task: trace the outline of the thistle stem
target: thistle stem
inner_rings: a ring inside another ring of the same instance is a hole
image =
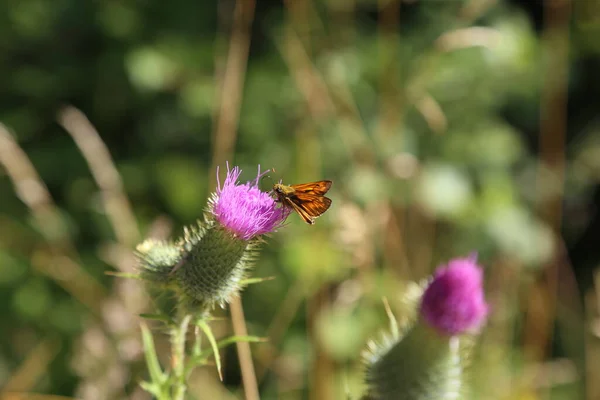
[[[200,329],[198,326],[194,326],[194,336],[195,340],[194,343],[193,352],[192,353],[194,357],[199,356],[201,352],[201,345],[202,339]]]
[[[173,327],[171,331],[172,351],[173,375],[174,379],[173,388],[173,400],[184,400],[186,390],[187,390],[186,384],[185,367],[185,347],[186,335],[191,317],[190,315],[186,315],[180,324]]]

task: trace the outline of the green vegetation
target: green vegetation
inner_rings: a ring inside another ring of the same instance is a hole
[[[403,299],[442,262],[476,251],[483,266],[491,313],[472,360],[475,399],[600,399],[600,341],[599,218],[593,213],[600,177],[600,90],[596,73],[600,67],[600,7],[592,1],[365,0],[221,1],[144,1],[6,0],[0,3],[0,319],[0,399],[8,392],[49,394],[88,399],[149,398],[138,383],[150,380],[143,354],[142,321],[150,328],[162,370],[171,366],[168,332],[139,314],[154,314],[150,299],[139,280],[114,277],[107,272],[134,272],[133,248],[146,238],[181,237],[183,227],[196,224],[216,183],[216,167],[229,162],[242,168],[242,181],[255,179],[257,166],[276,169],[259,183],[264,191],[281,179],[288,184],[331,178],[332,208],[309,227],[296,214],[263,246],[251,278],[274,277],[248,286],[241,294],[248,334],[233,331],[228,309],[217,311],[209,325],[217,344],[231,336],[269,339],[250,346],[262,399],[344,399],[348,391],[356,399],[364,387],[361,351],[389,325],[382,299],[387,299],[395,316],[404,316]],[[213,364],[195,371],[189,382],[189,399],[245,398],[235,344],[221,349],[222,383]]]

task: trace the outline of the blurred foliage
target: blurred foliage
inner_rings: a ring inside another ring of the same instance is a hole
[[[333,207],[310,228],[296,217],[263,248],[256,275],[277,278],[248,287],[243,298],[250,334],[270,337],[271,344],[252,345],[264,398],[298,399],[329,392],[329,398],[343,398],[344,387],[360,387],[360,349],[388,323],[380,298],[387,296],[396,314],[403,312],[397,301],[407,281],[424,279],[440,262],[475,250],[486,267],[494,313],[482,341],[477,371],[481,398],[537,398],[548,390],[558,400],[600,395],[600,388],[588,378],[600,374],[600,339],[585,329],[598,323],[593,308],[593,270],[598,266],[600,220],[595,214],[600,176],[600,84],[596,76],[600,63],[600,8],[595,1],[572,2],[568,36],[568,88],[566,145],[555,150],[566,155],[564,193],[556,169],[540,164],[540,116],[545,92],[562,77],[553,74],[554,31],[547,27],[545,2],[469,0],[440,1],[306,0],[285,2],[257,1],[233,161],[252,179],[257,164],[275,169],[270,178],[288,183],[332,178]],[[209,194],[216,122],[222,100],[233,95],[223,90],[235,8],[235,1],[141,1],[6,0],[0,3],[0,122],[6,125],[45,183],[56,206],[51,220],[24,205],[22,192],[37,189],[29,179],[14,186],[9,168],[0,168],[0,281],[1,293],[0,379],[5,390],[49,393],[93,399],[144,398],[136,384],[145,378],[138,313],[152,310],[136,282],[119,282],[103,272],[132,264],[129,252],[136,243],[119,238],[107,213],[104,197],[79,148],[56,118],[63,105],[74,105],[88,117],[111,153],[143,238],[156,228],[179,235],[182,227],[200,217]],[[224,390],[212,370],[194,377],[197,398],[214,398]],[[242,397],[238,364],[232,347],[225,361],[225,390]],[[544,291],[544,271],[558,259],[561,265],[557,307]],[[543,211],[556,198],[562,206],[562,241],[557,239]],[[214,323],[221,337],[231,330],[226,321]],[[157,341],[158,352],[167,345]]]

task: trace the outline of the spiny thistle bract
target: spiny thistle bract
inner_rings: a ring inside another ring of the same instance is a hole
[[[257,178],[253,181],[242,184],[238,182],[241,171],[237,166],[230,170],[228,165],[227,176],[222,185],[219,180],[217,189],[210,199],[204,219],[194,227],[186,228],[182,238],[174,242],[166,242],[147,240],[138,245],[136,254],[140,263],[140,277],[148,282],[155,292],[165,289],[172,291],[183,312],[199,315],[208,312],[216,305],[223,306],[242,289],[242,282],[248,271],[253,265],[258,245],[262,240],[262,236],[272,232],[282,225],[289,214],[289,210],[280,207],[270,195],[258,189],[258,181],[262,175],[259,168]]]
[[[420,301],[415,301],[412,306],[418,311],[416,317],[400,329],[394,328],[391,335],[384,336],[379,343],[371,342],[366,354],[368,391],[363,400],[390,400],[394,399],[419,400],[428,399],[451,400],[460,399],[466,391],[464,372],[468,359],[470,341],[469,334],[477,332],[484,322],[488,312],[488,307],[485,301],[482,285],[482,269],[477,265],[475,256],[452,260],[445,266],[439,268],[429,283],[425,285]]]

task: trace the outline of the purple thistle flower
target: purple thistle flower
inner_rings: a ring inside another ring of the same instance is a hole
[[[227,163],[227,176],[222,186],[219,180],[217,171],[218,188],[211,199],[211,211],[221,225],[238,237],[244,240],[249,240],[256,236],[272,232],[281,226],[290,213],[288,209],[278,206],[274,199],[266,192],[261,191],[258,187],[259,180],[268,170],[261,174],[259,165],[257,178],[252,182],[240,184],[238,180],[242,170],[235,166],[231,171]]]
[[[474,254],[467,258],[459,258],[450,260],[447,265],[438,268],[433,279],[424,292],[421,305],[421,315],[428,323],[442,333],[450,336],[463,333],[468,330],[476,329],[483,323],[488,312],[488,306],[485,301],[482,285],[483,271],[477,264],[476,255]]]

